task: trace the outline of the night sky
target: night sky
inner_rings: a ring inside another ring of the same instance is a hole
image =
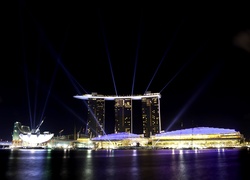
[[[52,132],[56,135],[63,129],[63,134],[71,134],[76,130],[84,129],[87,118],[87,108],[84,102],[72,96],[94,92],[105,95],[120,95],[143,94],[147,91],[154,93],[161,92],[160,107],[162,123],[162,130],[174,130],[182,128],[199,127],[213,127],[234,129],[241,132],[246,138],[250,138],[250,90],[249,83],[250,73],[249,69],[250,53],[250,33],[248,11],[243,10],[244,5],[238,9],[227,9],[215,6],[188,7],[175,4],[170,4],[154,6],[118,5],[89,5],[82,3],[71,2],[64,3],[60,1],[51,3],[18,1],[6,6],[7,11],[3,17],[1,38],[0,105],[0,140],[11,140],[14,122],[18,121],[25,125],[38,125],[42,117],[46,119],[39,130]],[[112,102],[106,102],[106,133],[113,133],[114,119]],[[134,125],[135,133],[142,134],[140,103],[134,101]]]

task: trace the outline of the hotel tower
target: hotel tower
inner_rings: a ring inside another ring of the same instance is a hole
[[[104,135],[105,129],[105,101],[108,100],[114,101],[115,118],[114,123],[115,124],[114,133],[118,133],[122,132],[133,133],[133,108],[132,104],[133,100],[140,100],[142,104],[141,114],[143,123],[142,124],[143,133],[144,137],[150,137],[153,135],[160,133],[161,129],[160,106],[160,102],[161,94],[157,93],[146,92],[144,95],[122,96],[107,96],[99,95],[96,93],[81,95],[77,95],[73,97],[75,98],[84,100],[88,100],[88,114],[87,131],[90,138]]]

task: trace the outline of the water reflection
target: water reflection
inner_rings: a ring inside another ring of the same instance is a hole
[[[46,179],[48,174],[48,169],[45,167],[47,166],[46,161],[46,151],[26,150],[18,151],[10,151],[10,153],[8,163],[8,168],[6,171],[6,177],[10,178],[11,179],[20,179],[22,177],[26,177],[35,178],[39,177],[39,179]]]
[[[1,174],[0,179],[40,179],[44,180],[49,179],[195,179],[222,179],[232,179],[240,177],[246,165],[250,165],[248,161],[243,161],[245,156],[249,159],[249,153],[241,154],[239,150],[199,150],[192,150],[100,150],[96,151],[92,150],[9,150],[0,150],[0,156]]]

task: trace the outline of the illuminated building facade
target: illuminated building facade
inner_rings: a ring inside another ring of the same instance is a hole
[[[115,99],[115,133],[120,132],[126,132],[131,133],[132,131],[132,99],[130,98],[126,98],[128,99]]]
[[[116,133],[94,138],[91,139],[97,148],[125,148],[123,149],[129,148],[138,147],[150,149],[154,148],[165,149],[194,149],[217,148],[240,148],[246,145],[244,136],[239,132],[232,129],[219,128],[209,127],[195,127],[197,128],[184,129],[172,131],[164,132],[165,133],[156,134],[149,138],[144,137],[136,134],[128,133]]]
[[[160,105],[159,107],[160,102],[159,97],[144,97],[146,98],[142,98],[142,113],[143,127],[143,131],[144,137],[150,137],[153,135],[160,133],[161,129],[160,112]]]
[[[12,137],[12,144],[15,146],[21,146],[22,144],[22,140],[19,135],[22,132],[26,133],[30,132],[30,128],[29,126],[25,126],[23,125],[19,122],[15,122],[14,125],[14,127]]]
[[[97,98],[99,99],[94,98],[90,98],[88,101],[88,119],[87,128],[87,132],[90,138],[99,136],[105,134],[103,133],[105,125],[105,100],[103,99]]]
[[[140,147],[138,146],[145,147],[148,145],[148,138],[145,138],[140,135],[131,133],[122,132],[120,133],[115,133],[106,135],[99,137],[92,138],[91,141],[95,144],[95,148],[100,149],[98,148],[104,149],[116,148],[115,149],[123,148]]]
[[[133,100],[141,100],[142,103],[143,133],[145,137],[149,137],[160,132],[161,131],[160,106],[160,100],[161,95],[158,93],[154,93],[148,92],[143,95],[123,96],[107,96],[99,95],[95,93],[82,95],[77,95],[73,97],[75,98],[84,100],[88,100],[88,112],[89,114],[88,119],[88,123],[87,127],[90,138],[100,136],[98,135],[103,135],[103,131],[105,131],[105,100],[110,100],[115,102],[114,109],[115,107],[115,125],[114,132],[117,133],[125,132],[128,133],[133,133],[133,120],[132,113],[133,109],[132,104]]]
[[[158,134],[157,134],[153,137],[152,138],[152,144],[154,147],[163,148],[217,148],[236,147],[240,147],[245,144],[245,139],[243,135],[239,132],[234,130],[235,129],[216,128],[212,127],[196,127],[194,128],[184,129],[166,132]]]

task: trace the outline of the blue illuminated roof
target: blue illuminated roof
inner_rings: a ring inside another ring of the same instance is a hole
[[[217,134],[228,134],[235,133],[237,132],[233,129],[218,128],[208,127],[198,127],[194,128],[184,129],[172,131],[166,132],[159,134],[154,135],[158,137],[165,136],[166,136],[189,135],[193,134],[194,135]]]
[[[116,133],[105,135],[98,137],[92,138],[91,140],[107,141],[110,140],[120,140],[130,138],[140,138],[140,135],[138,135],[130,133],[124,132],[120,132],[122,133]]]

